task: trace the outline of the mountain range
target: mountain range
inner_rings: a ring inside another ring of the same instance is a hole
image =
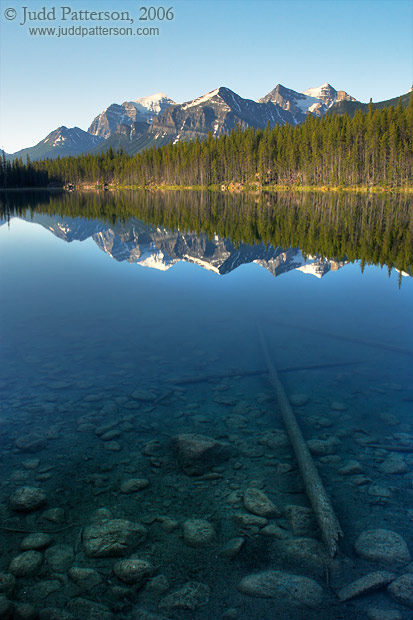
[[[342,90],[335,90],[328,82],[318,87],[309,89],[301,93],[278,84],[274,89],[257,101],[243,98],[228,88],[220,87],[192,100],[180,104],[175,102],[162,92],[119,104],[113,103],[94,118],[86,132],[77,127],[69,128],[62,126],[53,131],[35,146],[23,149],[15,153],[6,155],[7,159],[24,158],[29,157],[33,160],[86,153],[100,153],[112,148],[116,150],[122,147],[126,152],[133,154],[152,146],[162,146],[170,142],[176,143],[181,140],[205,139],[210,132],[214,137],[227,134],[238,125],[243,129],[254,127],[263,129],[267,126],[302,123],[308,114],[322,116],[327,113],[350,114],[367,106]],[[398,99],[373,104],[377,107],[397,104]],[[409,94],[402,96],[402,105],[407,105]]]
[[[59,238],[67,242],[82,241],[91,238],[99,248],[118,262],[124,261],[164,272],[179,262],[186,262],[196,264],[203,268],[221,275],[228,274],[242,265],[254,263],[263,267],[276,277],[293,269],[320,278],[330,271],[336,271],[348,261],[327,260],[316,256],[309,256],[305,259],[299,247],[284,248],[261,244],[250,245],[243,243],[237,244],[216,234],[212,239],[205,233],[188,233],[148,224],[133,217],[124,223],[117,223],[112,226],[101,221],[33,213],[27,218],[30,222],[39,224]]]

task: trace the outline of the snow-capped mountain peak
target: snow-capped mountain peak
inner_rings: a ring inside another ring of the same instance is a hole
[[[182,108],[183,110],[200,105],[206,103],[218,95],[219,95],[220,88],[219,87],[193,100],[186,102],[182,104]]]

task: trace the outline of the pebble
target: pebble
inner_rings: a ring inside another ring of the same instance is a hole
[[[137,587],[142,587],[152,574],[154,569],[151,564],[143,560],[133,558],[129,559],[125,559],[118,562],[113,566],[113,572],[119,579],[129,585],[133,585]]]
[[[35,433],[31,433],[20,437],[15,441],[15,446],[20,450],[24,452],[34,453],[39,451],[43,449],[46,445],[46,438],[43,436]]]
[[[338,470],[339,475],[350,475],[359,474],[363,473],[363,469],[359,461],[353,460],[351,460],[346,463],[343,467]]]
[[[382,473],[389,474],[403,474],[408,472],[409,468],[406,463],[404,459],[401,455],[396,455],[392,454],[387,456],[383,463],[381,464],[379,468]]]
[[[81,619],[84,620],[114,620],[114,616],[110,610],[105,606],[87,599],[80,598],[70,599],[67,605],[68,611],[74,615],[77,620]]]
[[[190,433],[177,435],[172,438],[172,443],[177,453],[179,463],[184,472],[190,476],[203,474],[213,467],[227,460],[235,454],[235,451],[230,444],[220,442],[208,436]]]
[[[114,519],[100,522],[86,527],[83,533],[83,545],[86,555],[90,557],[117,557],[127,555],[136,549],[146,538],[147,532],[146,528],[137,523],[122,519]]]
[[[104,448],[109,451],[116,452],[120,451],[121,450],[121,446],[118,442],[114,441],[108,441],[104,443]]]
[[[71,566],[74,560],[74,555],[73,548],[70,546],[61,544],[50,547],[45,551],[45,558],[48,564],[49,564],[53,571],[61,573],[66,572]]]
[[[24,603],[16,603],[14,609],[14,613],[13,620],[37,620],[38,616],[36,609],[32,605]]]
[[[16,581],[15,578],[12,574],[8,573],[0,572],[0,594],[10,594],[13,590],[15,586]]]
[[[60,524],[64,522],[65,520],[65,513],[63,509],[59,507],[55,507],[57,508],[51,508],[47,510],[42,513],[42,519],[43,519],[56,524]]]
[[[40,463],[40,460],[38,459],[30,459],[22,462],[22,466],[27,470],[32,470],[37,469]]]
[[[41,553],[37,551],[31,550],[22,553],[14,558],[13,559],[10,564],[9,569],[12,574],[17,577],[23,577],[34,574],[38,569],[42,563],[43,557]]]
[[[260,528],[268,525],[268,519],[254,515],[250,514],[240,513],[235,513],[232,518],[242,527],[247,528],[256,527]]]
[[[136,478],[130,479],[122,482],[120,487],[120,491],[125,494],[134,493],[144,489],[149,486],[149,480],[142,478]]]
[[[37,509],[46,503],[46,495],[42,490],[36,487],[25,486],[16,490],[10,497],[11,508],[16,511],[29,512]]]
[[[312,536],[318,529],[313,510],[310,508],[297,505],[287,505],[284,509],[284,513],[290,528],[294,536]]]
[[[364,559],[374,562],[380,562],[388,564],[398,564],[396,563],[407,564],[410,560],[410,554],[406,543],[402,537],[397,533],[393,531],[384,529],[373,529],[362,532],[355,542],[354,547],[357,554]]]
[[[0,618],[3,620],[9,620],[12,618],[13,612],[13,604],[4,595],[0,595]]]
[[[188,546],[195,547],[203,547],[208,546],[214,543],[216,539],[216,533],[214,527],[208,521],[200,519],[188,519],[183,524],[183,535],[184,541]]]
[[[180,588],[160,600],[159,608],[164,609],[169,609],[173,610],[178,609],[193,611],[206,604],[209,602],[210,594],[210,588],[206,584],[198,582],[192,581],[186,583]]]
[[[53,607],[48,607],[40,610],[39,613],[39,620],[77,620],[74,615],[65,610]]]
[[[300,393],[296,393],[289,396],[289,400],[292,406],[300,407],[306,405],[309,401],[309,396],[305,394]]]
[[[316,456],[324,456],[333,454],[337,451],[337,447],[341,442],[337,439],[332,437],[327,440],[315,439],[307,441],[307,445],[311,453]]]
[[[22,551],[33,550],[38,550],[50,546],[53,540],[49,534],[45,533],[33,533],[26,536],[21,542],[20,547]]]
[[[347,410],[348,407],[342,402],[340,401],[334,401],[330,403],[330,408],[334,411],[342,412]]]
[[[155,400],[156,400],[157,396],[157,395],[154,391],[142,389],[141,389],[133,391],[130,396],[135,400],[139,401],[148,402]]]
[[[396,575],[392,573],[384,571],[375,571],[364,576],[352,582],[346,586],[340,589],[337,595],[340,601],[344,602],[359,596],[382,588],[392,582],[396,577]]]
[[[272,537],[279,539],[283,539],[286,538],[286,534],[284,530],[282,530],[279,526],[274,523],[272,523],[260,529],[260,534],[265,536]]]
[[[318,608],[322,603],[324,594],[323,590],[315,580],[305,577],[274,570],[269,570],[245,576],[238,585],[238,590],[247,595],[266,598],[276,598],[278,602],[286,603],[290,607]]]
[[[153,578],[148,580],[145,587],[145,591],[153,593],[160,595],[165,593],[169,589],[170,585],[168,580],[165,575],[160,574]]]
[[[387,589],[388,594],[394,599],[398,602],[409,607],[413,608],[413,573],[407,573],[402,575],[390,583]]]
[[[281,515],[279,510],[266,495],[265,493],[255,488],[248,488],[243,495],[243,502],[244,506],[249,512],[258,516],[267,518]]]
[[[368,620],[402,620],[402,616],[398,610],[386,610],[378,608],[372,607],[366,610]]]
[[[68,572],[70,579],[82,590],[86,592],[90,591],[94,587],[102,583],[102,578],[98,572],[90,568],[72,567]]]
[[[220,556],[227,559],[232,559],[236,557],[239,553],[241,549],[244,544],[245,540],[243,537],[238,537],[230,540],[222,547],[219,553]]]

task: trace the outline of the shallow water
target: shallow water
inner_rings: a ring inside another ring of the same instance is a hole
[[[315,253],[305,260],[297,247],[244,243],[235,233],[226,238],[182,225],[169,228],[164,219],[131,217],[113,223],[105,217],[69,215],[79,196],[56,197],[51,211],[49,198],[10,196],[0,230],[1,360],[0,458],[2,475],[0,506],[0,572],[7,573],[27,532],[52,532],[53,544],[42,554],[40,567],[26,576],[16,576],[14,589],[6,594],[15,605],[29,603],[46,618],[50,607],[57,618],[105,618],[106,609],[96,608],[85,600],[104,605],[118,618],[230,619],[365,618],[369,608],[398,609],[402,618],[411,618],[412,610],[382,590],[342,603],[335,596],[342,587],[373,570],[382,569],[401,575],[413,570],[412,564],[368,561],[354,551],[355,540],[365,530],[382,528],[400,533],[413,554],[413,453],[371,447],[367,444],[413,448],[411,367],[413,356],[413,279],[403,269],[369,264],[362,270],[359,261],[338,254],[322,259]],[[286,506],[309,506],[268,377],[258,335],[261,328],[274,363],[292,403],[305,396],[294,409],[305,439],[322,441],[309,446],[344,533],[336,559],[327,556],[316,527],[310,522],[301,533],[294,528]],[[151,563],[153,575],[144,584],[130,585],[112,572],[119,557],[89,557],[85,547],[85,532],[92,522],[107,523],[104,518],[127,519],[147,527],[147,539],[124,553]],[[271,598],[252,596],[238,590],[242,578],[268,569],[313,578],[323,589],[322,600],[302,602],[277,591]],[[230,457],[212,462],[194,477],[182,468],[172,437],[188,433],[204,435],[231,446]],[[267,521],[273,528],[238,523],[233,514],[251,515],[243,504],[243,495],[248,488],[260,488],[279,509]],[[13,510],[10,496],[23,485],[42,488],[47,504],[26,512]],[[198,548],[188,544],[183,523],[191,518],[208,521],[216,531],[210,542]],[[83,590],[68,571],[72,566],[96,569],[100,582]],[[187,582],[201,582],[199,601],[176,602],[173,594]],[[231,559],[221,556],[226,542],[243,537],[242,549]],[[146,488],[127,494],[121,484],[135,478],[148,480]],[[352,474],[342,471],[349,461],[359,461]],[[49,508],[62,508],[65,513],[45,513]]]

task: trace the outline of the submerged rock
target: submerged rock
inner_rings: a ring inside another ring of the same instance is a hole
[[[179,464],[185,473],[190,476],[206,473],[210,468],[227,460],[236,453],[234,449],[231,445],[216,440],[207,436],[190,433],[188,434],[181,434],[172,438],[172,443],[177,452]]]
[[[21,542],[20,547],[22,551],[43,549],[51,544],[53,539],[49,534],[45,533],[33,533],[26,536]]]
[[[42,513],[42,519],[46,520],[52,523],[59,524],[63,523],[65,520],[65,512],[62,508],[58,507],[54,507],[47,510]]]
[[[16,511],[29,512],[37,509],[46,503],[46,495],[42,490],[36,487],[29,486],[25,486],[16,490],[10,497],[10,504],[12,509]]]
[[[74,615],[65,610],[54,607],[48,607],[43,609],[39,613],[39,620],[77,620]]]
[[[306,507],[295,505],[289,505],[284,508],[285,515],[290,528],[294,536],[313,536],[318,530],[318,526],[312,509]]]
[[[396,579],[388,586],[387,591],[391,597],[400,603],[409,607],[413,608],[413,573],[407,573],[402,575]]]
[[[373,607],[367,609],[367,620],[402,620],[402,616],[398,610],[382,609]]]
[[[9,568],[10,572],[17,577],[24,577],[35,573],[42,563],[43,557],[41,553],[37,551],[30,550],[22,553],[14,558],[11,562]]]
[[[232,559],[236,557],[239,553],[241,549],[244,544],[245,540],[243,537],[238,537],[230,540],[222,547],[219,553],[220,556],[227,559]]]
[[[215,542],[216,538],[216,533],[214,527],[208,521],[200,519],[192,519],[184,521],[183,525],[183,533],[184,541],[188,546],[195,547],[203,547],[208,546]]]
[[[205,584],[198,582],[191,581],[186,583],[180,588],[176,590],[162,599],[159,604],[159,608],[164,609],[180,609],[193,611],[208,603],[210,595],[210,588]]]
[[[45,558],[48,564],[49,564],[53,571],[61,573],[66,572],[71,566],[74,560],[74,556],[73,547],[66,545],[55,545],[48,548],[45,552]]]
[[[118,562],[113,566],[113,571],[118,578],[129,585],[133,585],[141,588],[153,573],[153,568],[151,564],[143,560],[131,558],[133,559],[125,559]]]
[[[122,519],[113,519],[90,525],[85,528],[83,535],[83,545],[86,555],[90,557],[117,557],[127,555],[135,550],[146,538],[147,532],[146,528],[137,523]]]
[[[248,488],[243,495],[243,502],[244,506],[249,512],[258,516],[267,518],[271,517],[280,516],[280,512],[276,506],[271,501],[266,495],[265,493],[255,488]]]
[[[102,583],[102,578],[98,572],[90,568],[73,567],[67,572],[70,578],[81,590],[88,591],[94,587]]]
[[[354,545],[356,553],[364,559],[374,562],[380,562],[390,564],[398,564],[396,563],[407,564],[410,560],[410,554],[406,543],[402,537],[397,533],[393,531],[384,529],[374,529],[364,531],[357,539]]]
[[[380,466],[380,471],[386,474],[403,474],[408,472],[409,468],[406,463],[403,457],[400,455],[391,454],[393,455],[388,455],[384,461]]]
[[[10,573],[8,573],[0,572],[0,594],[10,594],[13,590],[15,586],[16,581],[14,576]]]
[[[385,571],[375,571],[364,576],[356,580],[339,590],[337,595],[340,601],[344,602],[354,598],[382,588],[390,583],[397,578],[395,574]]]
[[[294,393],[296,394],[291,394],[289,397],[290,404],[296,407],[300,407],[306,405],[309,401],[309,396],[305,394],[301,393]]]
[[[1,620],[9,620],[12,618],[13,612],[13,605],[11,601],[7,599],[5,595],[0,595],[0,616]]]
[[[32,605],[24,603],[15,604],[13,620],[37,620],[38,616],[36,609]]]
[[[250,596],[266,598],[277,598],[277,600],[287,603],[292,607],[309,607],[316,608],[322,603],[324,594],[323,590],[315,580],[305,577],[274,570],[269,570],[249,575],[243,578],[237,587],[241,592]]]
[[[337,447],[341,442],[337,439],[333,437],[327,440],[315,439],[307,441],[308,448],[313,455],[317,456],[321,456],[332,455],[337,451]]]
[[[127,494],[134,493],[144,489],[149,486],[149,480],[142,478],[134,478],[125,481],[121,483],[120,490],[122,493]]]
[[[32,433],[19,437],[15,442],[16,447],[20,450],[24,452],[34,453],[39,451],[43,449],[46,445],[47,441],[45,437],[41,435],[35,433]]]
[[[76,598],[70,600],[67,606],[68,611],[74,615],[77,619],[88,620],[114,620],[114,616],[107,606],[105,606],[87,599],[80,598]]]

